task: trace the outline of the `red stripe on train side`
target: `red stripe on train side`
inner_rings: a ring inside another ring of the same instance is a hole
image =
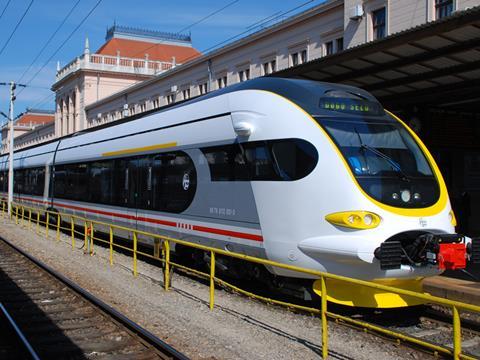
[[[138,217],[131,215],[124,214],[92,209],[83,207],[56,202],[55,205],[65,208],[74,210],[83,211],[96,214],[104,215],[133,220],[151,223],[177,228],[177,222],[158,219],[143,217]],[[192,225],[192,230],[200,232],[245,239],[255,241],[263,242],[263,237],[260,235],[245,233],[240,232],[197,225]],[[38,200],[29,198],[18,198],[21,200],[29,201],[44,204],[48,204],[48,202]]]

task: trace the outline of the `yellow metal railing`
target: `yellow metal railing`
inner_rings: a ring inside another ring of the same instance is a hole
[[[40,225],[45,226],[45,237],[49,238],[49,231],[55,231],[56,241],[60,241],[61,230],[70,235],[72,249],[75,249],[75,236],[83,237],[84,242],[83,249],[85,253],[94,254],[94,243],[103,243],[109,250],[109,261],[112,266],[114,262],[114,249],[120,249],[132,254],[133,263],[132,267],[133,275],[138,276],[137,264],[139,255],[159,261],[163,265],[164,289],[169,290],[171,278],[170,274],[172,267],[209,280],[209,303],[210,309],[214,309],[215,299],[215,284],[226,287],[247,296],[271,303],[320,315],[322,332],[322,355],[325,360],[328,355],[328,318],[356,326],[411,343],[430,349],[435,354],[440,354],[451,356],[455,359],[476,359],[462,352],[462,345],[460,311],[472,312],[480,314],[480,306],[463,303],[425,294],[378,284],[371,282],[289,265],[241,254],[231,252],[139,230],[69,214],[44,210],[15,203],[10,217],[17,224],[21,222],[30,229],[35,225],[35,232],[40,235]],[[430,343],[414,337],[363,321],[330,312],[327,307],[327,296],[328,292],[327,279],[335,280],[411,297],[449,308],[453,316],[453,349]],[[315,276],[321,280],[321,309],[298,305],[260,296],[244,290],[215,276],[216,255],[226,256],[248,262],[281,268]],[[171,244],[177,244],[208,252],[210,256],[210,265],[209,274],[174,262],[170,259]],[[138,235],[154,239],[153,254],[138,249]],[[132,248],[115,242],[115,231],[120,231],[132,234]],[[108,240],[96,236],[97,226],[107,229]],[[1,201],[2,217],[6,216],[6,201]],[[82,224],[83,232],[77,230],[78,224]],[[68,226],[64,226],[67,220],[69,221]]]

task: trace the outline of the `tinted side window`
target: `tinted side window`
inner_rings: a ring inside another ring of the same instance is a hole
[[[23,169],[19,169],[15,170],[14,168],[14,192],[18,194],[23,194],[25,190],[25,170]]]
[[[298,139],[282,139],[278,140],[261,141],[238,144],[225,145],[206,148],[202,150],[209,164],[212,181],[290,181],[300,179],[308,175],[315,167],[318,161],[318,152],[312,144],[306,141]]]
[[[54,193],[55,197],[66,199],[82,201],[88,201],[89,175],[88,164],[69,164],[65,165],[55,165],[54,184]]]
[[[54,197],[63,198],[64,198],[66,191],[65,192],[67,179],[66,178],[66,170],[64,165],[55,165],[54,169],[53,182],[53,191]]]
[[[89,169],[90,173],[89,184],[89,193],[91,202],[97,202],[105,204],[113,204],[114,194],[113,180],[114,178],[114,160],[109,161],[103,161],[95,162],[91,163]]]
[[[231,145],[228,145],[212,147],[203,149],[203,152],[208,161],[213,181],[223,181],[246,180],[250,179],[249,169],[246,162],[245,151],[239,144],[235,144]]]

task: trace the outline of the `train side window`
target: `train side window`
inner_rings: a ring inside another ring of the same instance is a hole
[[[245,150],[240,144],[232,144],[230,145],[225,145],[208,148],[202,150],[208,162],[211,174],[212,181],[232,181],[249,180],[250,178],[249,169],[247,165]]]
[[[88,200],[85,195],[89,193],[89,175],[88,164],[70,164],[66,166],[67,173],[66,192],[66,198],[71,200],[84,201]]]
[[[209,165],[212,181],[289,181],[301,179],[309,174],[316,166],[318,159],[318,152],[312,144],[304,140],[296,139],[282,139],[276,140],[261,141],[238,144],[224,145],[206,148],[202,149]]]
[[[33,193],[34,195],[43,196],[44,192],[45,180],[45,169],[46,168],[42,167],[36,169],[36,173],[35,175]]]
[[[113,184],[114,174],[114,163],[113,159],[108,161],[104,161],[94,162],[90,164],[89,191],[90,201],[94,202],[98,202],[104,204],[113,204],[114,190]]]
[[[308,142],[301,140],[283,140],[279,141],[273,141],[269,142],[272,155],[278,167],[279,173],[283,180],[295,180],[300,179],[308,175],[315,167],[318,161],[318,153],[314,146]]]
[[[66,169],[64,165],[55,165],[54,170],[53,191],[54,197],[61,198],[65,198],[66,194],[66,188],[67,178]]]
[[[244,145],[245,151],[245,155],[247,163],[250,168],[251,180],[280,180],[280,174],[276,172],[273,160],[266,143],[262,142],[257,142],[253,143],[247,143]]]

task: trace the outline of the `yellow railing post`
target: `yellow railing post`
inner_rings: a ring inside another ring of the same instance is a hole
[[[113,229],[111,225],[109,227],[109,255],[110,265],[113,265]]]
[[[4,217],[5,211],[5,204],[7,203],[3,202],[2,203],[2,217]]]
[[[90,255],[93,256],[94,254],[94,226],[92,222],[90,222]]]
[[[461,325],[459,312],[456,306],[452,306],[453,320],[453,358],[456,360],[460,359],[461,351],[462,353],[461,343],[462,339],[461,338]]]
[[[56,240],[57,242],[60,241],[60,223],[61,219],[60,214],[57,214],[57,223],[56,236]]]
[[[22,206],[22,224],[24,224],[25,220],[25,210],[23,204]]]
[[[328,359],[328,334],[327,311],[327,293],[326,280],[322,275],[321,280],[321,311],[322,333],[322,355],[323,359]]]
[[[84,226],[84,253],[87,253],[88,251],[88,227],[87,222],[85,219]]]
[[[169,290],[170,278],[170,245],[168,240],[165,240],[164,243],[165,263],[164,261],[164,287],[167,292]]]
[[[50,215],[48,211],[47,210],[46,217],[46,238],[48,238],[49,226],[49,215]]]
[[[214,296],[215,276],[215,252],[213,251],[211,251],[210,271],[210,309],[213,309],[214,307]]]
[[[137,272],[137,234],[134,230],[133,235],[133,273],[135,277],[138,275]]]
[[[40,217],[40,211],[37,211],[37,216],[36,227],[36,231],[37,235],[39,233]]]
[[[15,219],[16,225],[18,225],[18,215],[19,209],[18,211],[18,206],[15,207],[16,221]]]
[[[29,216],[28,229],[31,230],[31,224],[32,212],[30,208],[29,211]]]
[[[73,216],[71,216],[71,238],[72,250],[75,249],[75,225]]]

